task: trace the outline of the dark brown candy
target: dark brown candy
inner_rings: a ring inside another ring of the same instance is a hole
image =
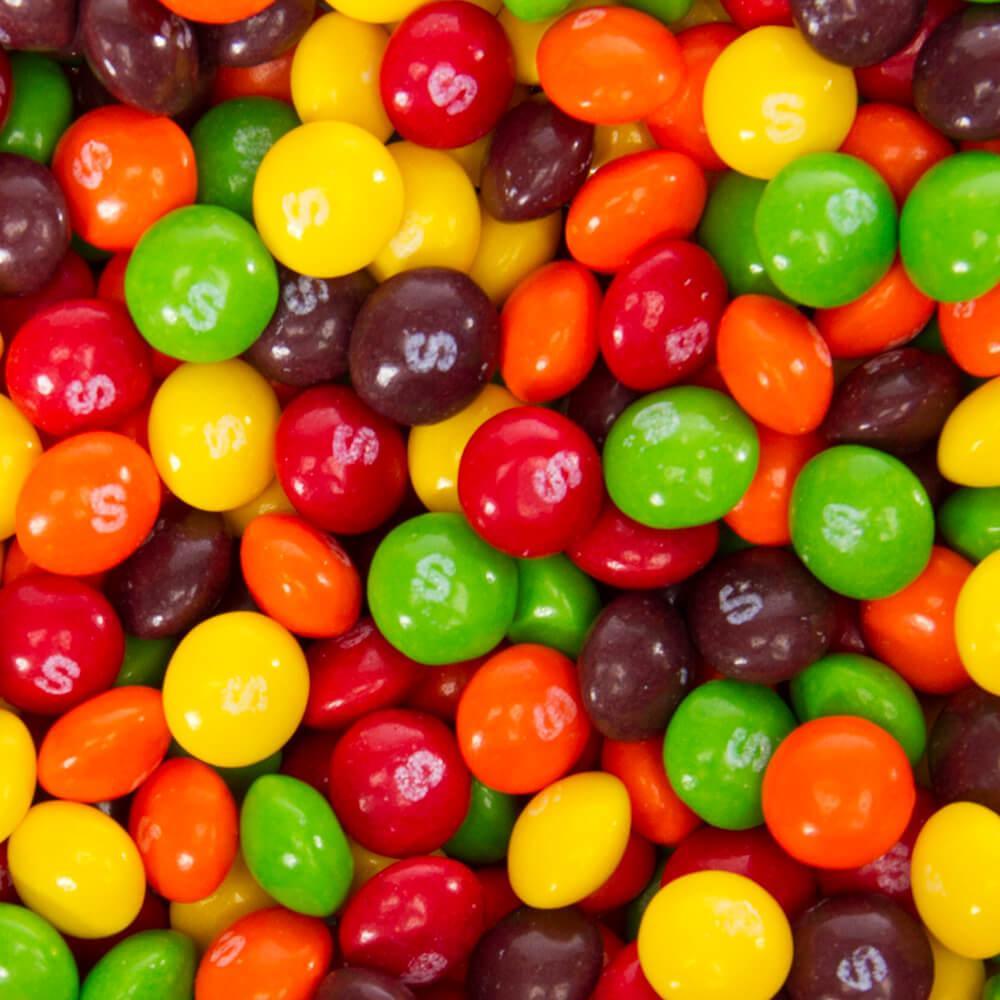
[[[14,50],[48,51],[68,50],[72,45],[75,37],[77,21],[77,0],[0,0],[0,45]]]
[[[203,33],[204,42],[213,52],[218,65],[234,67],[252,67],[273,60],[291,49],[302,37],[312,22],[317,0],[277,0],[259,13],[242,20],[208,28]]]
[[[0,296],[19,295],[37,291],[52,277],[69,247],[70,233],[67,205],[62,191],[52,174],[45,166],[20,155],[0,153]]]
[[[1000,813],[1000,698],[974,686],[952,695],[931,729],[928,747],[928,761],[933,790],[940,805],[958,801],[970,801],[980,803]]]
[[[804,914],[795,924],[793,965],[786,986],[791,1000],[913,1000],[928,1000],[933,982],[933,957],[927,937],[921,925],[901,907],[880,895],[834,896],[822,901]]]
[[[501,335],[497,310],[483,291],[467,275],[446,268],[422,268],[398,274],[382,284],[370,295],[358,315],[350,345],[349,360],[351,381],[359,396],[377,412],[399,423],[409,425],[433,423],[450,417],[466,406],[494,373]]]
[[[568,397],[567,415],[585,431],[599,448],[603,446],[613,424],[625,409],[639,397],[640,393],[624,385],[613,376],[603,360],[599,358],[585,379]]]
[[[344,968],[330,973],[321,983],[313,1000],[414,1000],[414,993],[396,979],[383,973],[371,970],[356,968]]]
[[[727,676],[739,680],[770,684],[786,680],[827,653],[837,620],[832,595],[805,569],[795,555],[786,550],[760,547],[734,553],[715,562],[695,579],[690,598],[688,620],[695,644],[708,664]]]
[[[696,655],[680,614],[656,595],[636,593],[621,596],[608,605],[594,623],[579,657],[580,688],[586,711],[597,730],[609,740],[638,741],[662,734],[679,703],[693,685],[696,666]]]
[[[906,47],[918,29],[926,7],[926,0],[866,0],[862,3],[852,0],[790,0],[795,23],[814,49],[831,61],[852,67],[869,66],[881,62]]]
[[[144,639],[161,638],[179,634],[209,615],[226,593],[230,582],[233,543],[221,515],[193,509],[174,501],[162,510],[150,535],[137,551],[108,574],[105,584],[106,595],[118,614],[127,633]]]
[[[467,988],[470,1000],[528,1000],[532,998],[558,998],[562,1000],[587,1000],[601,974],[603,963],[603,942],[597,923],[576,909],[539,910],[523,907],[503,919],[479,941],[470,961]]]
[[[484,207],[495,218],[508,222],[526,221],[543,217],[569,203],[587,178],[593,154],[593,126],[570,117],[549,102],[530,99],[507,111],[496,127],[482,177],[481,190]]]
[[[303,388],[338,379],[347,373],[349,344],[357,316],[366,298],[376,286],[374,279],[364,271],[333,279],[311,278],[280,267],[280,296],[278,306],[268,326],[246,354],[247,360],[267,378],[285,384]]]

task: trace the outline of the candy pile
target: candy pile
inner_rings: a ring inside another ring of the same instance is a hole
[[[0,1000],[998,1000],[1000,996],[1000,3],[920,0],[348,0],[36,0],[0,0]]]

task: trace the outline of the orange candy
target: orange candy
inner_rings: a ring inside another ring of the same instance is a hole
[[[674,97],[650,116],[645,123],[659,147],[687,154],[706,170],[722,170],[727,166],[714,150],[708,138],[703,113],[703,97],[706,79],[710,69],[725,47],[740,35],[740,30],[731,24],[712,23],[695,26],[677,35],[686,71],[682,87]]]
[[[27,478],[18,499],[16,517],[18,541],[27,559],[51,572],[78,576],[100,572],[118,564],[138,548],[153,526],[160,506],[161,485],[151,458],[139,445],[122,435],[110,432],[89,432],[62,441],[43,454]]]
[[[970,374],[979,377],[992,377],[1000,375],[1000,284],[982,296],[966,302],[938,304],[938,319],[944,346],[957,365]]]
[[[361,601],[361,580],[348,555],[333,538],[313,527],[300,517],[286,514],[267,514],[253,519],[245,530],[241,545],[241,562],[244,578],[255,601],[265,613],[296,634],[314,638],[326,638],[341,635],[354,625],[360,613]]]
[[[680,48],[672,33],[659,21],[639,11],[614,7],[595,7],[567,14],[546,32],[538,48],[537,63],[541,85],[547,96],[566,113],[581,120],[599,124],[625,123],[643,119],[672,98],[683,80],[684,66]]]
[[[791,435],[783,434],[761,425],[757,425],[760,453],[757,470],[750,486],[736,506],[723,519],[744,540],[756,545],[782,546],[790,544],[789,513],[792,491],[798,475],[807,462],[824,448],[824,442],[815,434]]]
[[[720,372],[729,390],[745,412],[755,420],[776,431],[787,434],[803,434],[816,429],[822,422],[830,405],[834,384],[832,364],[829,349],[811,322],[795,308],[783,302],[761,295],[743,295],[732,301],[723,314],[718,330],[717,357]]]
[[[265,97],[292,103],[291,84],[291,70],[295,50],[293,49],[273,60],[248,68],[223,66],[218,68],[213,83],[211,99],[213,104],[244,97]]]
[[[541,645],[521,644],[509,648],[491,657],[471,678],[460,699],[457,716],[457,736],[462,754],[473,775],[492,789],[512,794],[534,793],[567,773],[584,751],[590,732],[590,725],[582,705],[574,662],[555,650]]]
[[[66,196],[73,230],[92,245],[111,251],[130,250],[151,224],[169,212],[195,202],[198,181],[194,151],[187,136],[173,121],[121,105],[110,105],[87,113],[72,124],[61,137],[51,167]]]
[[[856,716],[830,716],[803,723],[778,745],[765,771],[762,800],[765,820],[770,832],[786,852],[803,863],[823,869],[853,868],[870,863],[890,849],[900,838],[910,819],[916,796],[912,772],[903,748],[888,732],[872,722]]]
[[[57,719],[44,737],[38,755],[38,779],[43,788],[56,798],[87,803],[93,803],[119,798],[131,793],[153,772],[166,755],[171,739],[164,715],[160,691],[149,687],[134,686],[114,688],[84,702]]]
[[[912,687],[930,694],[949,694],[972,683],[961,661],[955,639],[955,610],[960,591],[974,567],[970,562],[947,548],[934,546],[929,564],[915,581],[894,596],[861,603],[861,624],[865,641],[875,656],[892,666]]]
[[[902,345],[917,335],[930,320],[934,312],[934,301],[921,293],[908,278],[901,262],[897,259],[885,276],[871,289],[853,302],[840,307],[815,310],[813,321],[827,343],[834,358],[866,357]]]
[[[224,24],[239,21],[258,13],[270,5],[274,0],[163,0],[165,6],[182,17],[205,23]]]
[[[596,271],[613,272],[621,268],[635,252],[655,239],[666,238],[682,239],[691,235],[701,216],[707,195],[707,186],[702,169],[687,155],[663,150],[652,150],[619,158],[601,168],[585,183],[572,202],[566,222],[566,239],[570,254],[583,265]]]
[[[545,403],[567,394],[584,379],[596,360],[598,349],[598,316],[602,297],[597,281],[587,269],[572,261],[558,261],[536,270],[518,285],[505,303],[501,316],[502,332],[500,355],[500,371],[506,386],[517,398],[527,403]]]

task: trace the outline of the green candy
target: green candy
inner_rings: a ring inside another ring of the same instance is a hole
[[[310,916],[327,917],[334,913],[347,897],[354,874],[353,857],[346,837],[328,801],[308,784],[285,775],[265,775],[256,780],[245,797],[240,811],[240,842],[247,866],[256,881],[280,904],[293,911]]]
[[[286,102],[260,97],[248,97],[223,102],[210,110],[198,122],[190,134],[198,169],[198,202],[222,206],[240,215],[248,221],[253,220],[252,197],[254,180],[261,161],[277,140],[301,123],[294,111]]]
[[[873,448],[849,445],[830,448],[810,460],[796,480],[790,507],[790,526],[794,549],[811,572],[830,589],[854,599],[872,600],[893,595],[911,583],[923,571],[929,560],[934,537],[934,513],[926,493],[916,476],[899,460]]]
[[[968,151],[949,156],[929,169],[912,189],[903,207],[900,224],[900,252],[908,275],[923,293],[941,302],[966,301],[986,294],[1000,279],[1000,228],[997,224],[997,207],[1000,203],[1000,155],[984,151]]]
[[[76,963],[66,942],[49,922],[22,906],[0,902],[0,1000],[77,1000],[79,993],[79,978]]]
[[[666,389],[641,398],[626,409],[612,427],[604,447],[604,471],[608,493],[620,510],[642,524],[659,529],[691,527],[719,520],[737,504],[753,480],[759,457],[759,444],[755,426],[732,399],[714,390],[690,386]]]
[[[144,338],[164,354],[186,361],[209,363],[230,359],[244,352],[257,338],[271,319],[278,301],[279,285],[276,265],[252,225],[228,209],[204,205],[181,208],[160,219],[145,232],[133,252],[126,271],[125,288],[129,312]]]
[[[989,978],[984,985],[982,1000],[1000,1000],[1000,973]]]
[[[73,101],[71,87],[61,67],[53,60],[39,54],[27,52],[12,52],[10,56],[13,86],[13,98],[7,120],[0,134],[0,152],[19,154],[47,165],[51,160],[59,139],[72,121]]]
[[[633,941],[637,938],[641,921],[645,912],[653,898],[660,891],[663,873],[667,858],[659,861],[649,882],[646,887],[628,906],[626,912],[626,937],[627,941]]]
[[[624,0],[625,6],[640,10],[668,24],[678,21],[689,12],[693,4],[693,0]]]
[[[855,157],[839,153],[811,153],[798,158],[782,169],[766,186],[755,215],[755,235],[767,272],[777,287],[793,301],[809,306],[827,308],[843,305],[863,295],[885,275],[894,261],[897,243],[897,217],[894,199],[887,185],[873,168]]]
[[[738,830],[748,829],[763,823],[762,788],[765,768],[778,745],[797,726],[794,715],[779,695],[765,686],[730,680],[715,680],[698,687],[683,700],[669,723],[664,742],[664,761],[669,780],[678,797],[705,822],[724,829]]]
[[[927,738],[926,725],[920,704],[911,688],[894,670],[876,660],[858,654],[841,653],[829,655],[812,664],[791,681],[791,696],[796,713],[802,722],[834,715],[849,715],[864,718],[882,727],[900,743],[912,764],[916,764],[924,754]]]
[[[754,235],[754,222],[756,210],[768,182],[729,171],[722,176],[711,191],[697,234],[698,242],[709,251],[724,274],[732,297],[747,294],[760,294],[778,298],[783,297],[768,275]]]
[[[444,852],[469,864],[480,865],[492,864],[502,860],[506,857],[511,834],[519,812],[518,800],[513,796],[491,789],[473,777],[469,808],[462,825],[452,838],[444,845]]]
[[[518,583],[518,599],[514,619],[508,630],[508,638],[514,643],[536,643],[552,647],[573,658],[578,655],[588,630],[602,608],[596,584],[562,554],[544,558],[517,561]]]
[[[171,656],[178,643],[176,638],[152,639],[141,639],[134,636],[126,636],[124,659],[115,682],[115,686],[132,686],[136,685],[160,688]]]
[[[130,936],[106,953],[86,978],[79,1000],[188,1000],[192,997],[197,963],[197,951],[191,939],[180,933],[168,930],[150,930]]]
[[[431,666],[471,659],[488,653],[504,638],[515,616],[518,592],[518,576],[515,561],[480,539],[460,514],[439,512],[420,515],[399,525],[384,538],[377,549],[369,573],[367,590],[369,607],[378,628],[393,646],[414,660]]]
[[[965,487],[957,490],[944,502],[938,513],[938,524],[940,532],[950,547],[972,561],[980,562],[993,552],[1000,548],[1000,487],[974,488]]]
[[[541,20],[556,16],[564,12],[570,5],[573,0],[504,0],[505,6],[517,17],[522,20],[533,21]]]

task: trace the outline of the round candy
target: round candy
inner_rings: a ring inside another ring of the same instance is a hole
[[[5,539],[14,534],[16,526],[15,510],[24,483],[41,454],[41,445],[37,432],[31,423],[6,395],[0,395],[0,466],[3,470],[3,478],[0,482],[0,539]]]
[[[195,945],[184,935],[170,930],[150,930],[131,936],[117,944],[98,962],[87,977],[80,995],[81,1000],[99,1000],[103,997],[119,995],[154,996],[159,1000],[181,1000],[192,995],[197,959]]]
[[[6,90],[0,101],[0,150],[29,157],[45,165],[50,161],[58,140],[72,120],[73,97],[69,82],[59,64],[51,59],[31,52],[10,52],[6,72],[0,68],[0,79],[6,80]]]
[[[914,581],[929,562],[934,532],[933,510],[921,482],[900,461],[874,449],[851,445],[830,448],[811,460],[800,473],[793,492],[790,516],[792,538],[797,554],[815,576],[829,588],[853,598],[868,599],[892,596]]]
[[[1000,547],[1000,488],[963,488],[955,491],[942,505],[939,512],[939,528],[944,538],[952,548],[972,561],[980,561]]]
[[[791,7],[797,25],[814,49],[831,61],[848,66],[869,66],[883,61],[904,48],[919,28],[927,0],[883,0],[862,10],[843,0],[825,6],[817,0],[792,0]]]
[[[993,379],[966,396],[949,414],[938,443],[938,462],[941,473],[952,482],[971,487],[1000,487],[1000,479],[994,459],[1000,449],[1000,438],[991,417],[1000,401],[1000,379]]]
[[[247,18],[258,13],[268,6],[268,0],[169,0],[164,6],[180,15],[193,21],[226,24]]]
[[[12,997],[43,993],[47,1000],[77,1000],[79,988],[79,976],[74,957],[64,939],[49,922],[23,906],[2,901],[0,909],[0,976],[4,983],[4,990]]]
[[[518,816],[520,802],[516,798],[494,790],[473,778],[471,789],[469,808],[461,827],[443,846],[448,855],[470,864],[484,865],[503,861],[507,855],[510,838]]]
[[[945,804],[956,801],[977,802],[997,811],[1000,806],[1000,763],[993,752],[1000,729],[1000,698],[971,685],[951,697],[933,725],[928,748],[928,762],[932,785],[938,802]]]
[[[316,0],[274,0],[258,12],[212,28],[205,33],[214,43],[214,53],[221,66],[252,68],[273,60],[289,51],[300,41],[313,21],[316,9]]]
[[[170,660],[163,686],[164,709],[172,735],[188,753],[214,766],[241,767],[260,761],[285,745],[301,721],[307,699],[308,675],[304,654],[290,634],[276,622],[253,612],[234,612],[209,618],[186,635]]]
[[[706,524],[721,517],[734,507],[749,486],[757,467],[759,452],[757,435],[752,423],[731,399],[713,390],[685,385],[644,396],[625,410],[612,427],[604,449],[605,482],[612,500],[623,512],[648,527],[673,529]]]
[[[963,666],[978,685],[994,694],[1000,694],[1000,618],[993,595],[1000,575],[1000,555],[994,553],[987,557],[975,568],[962,587],[955,610],[955,633]]]
[[[22,820],[30,807],[35,794],[36,768],[35,749],[31,734],[19,717],[6,709],[0,709],[0,840],[6,840]]]

